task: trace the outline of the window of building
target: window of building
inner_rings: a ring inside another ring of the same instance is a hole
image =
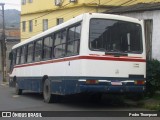
[[[28,3],[32,3],[34,1],[32,0],[28,0]]]
[[[23,5],[27,4],[26,3],[26,0],[22,0],[21,3]]]
[[[62,23],[63,23],[63,18],[58,18],[57,21],[57,25],[58,25]]]
[[[31,20],[29,20],[29,32],[32,32],[33,30],[33,21]]]
[[[48,29],[48,19],[43,19],[43,31],[44,31]]]
[[[27,63],[29,63],[33,61],[33,43],[29,43],[31,44],[28,44],[27,49],[27,56],[26,54],[27,58]]]
[[[26,30],[26,21],[22,21],[22,32],[25,32]]]
[[[26,62],[25,58],[25,54],[26,48],[24,45],[21,50],[21,60],[20,60],[22,65],[23,64]]]
[[[79,25],[69,28],[68,33],[67,49],[67,56],[78,54],[79,52],[80,37],[81,29],[81,25]]]
[[[61,6],[62,4],[62,0],[54,0],[55,2],[56,7],[57,6]]]
[[[55,58],[64,57],[65,55],[66,41],[66,30],[63,30],[55,34],[55,38],[54,49],[54,56]]]
[[[51,58],[52,53],[52,49],[53,41],[52,37],[49,36],[49,37],[44,38],[43,52],[43,59],[47,59]]]
[[[34,53],[34,61],[40,61],[42,57],[42,40],[39,40],[35,42],[35,47],[34,50],[35,48]]]
[[[37,20],[35,20],[35,26],[37,26]]]

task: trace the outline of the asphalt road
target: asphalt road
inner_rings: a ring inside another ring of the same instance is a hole
[[[41,94],[39,94],[31,92],[24,92],[23,95],[15,95],[14,92],[14,88],[11,88],[7,85],[5,85],[1,84],[0,87],[0,111],[11,111],[9,110],[16,111],[59,111],[122,111],[142,111],[146,109],[138,108],[135,106],[129,105],[125,103],[119,98],[115,96],[114,97],[112,96],[109,98],[108,99],[105,95],[102,100],[100,103],[90,102],[87,96],[81,96],[83,95],[75,96],[70,96],[60,98],[62,99],[60,103],[54,103],[50,104],[46,103],[43,102],[43,98]]]
[[[102,101],[98,103],[90,102],[86,96],[72,96],[62,97],[62,101],[59,103],[54,103],[50,104],[46,103],[43,102],[43,98],[41,94],[39,94],[31,92],[24,92],[23,95],[19,96],[14,94],[14,88],[11,88],[7,85],[3,85],[1,81],[0,82],[0,111],[146,111],[146,109],[138,108],[136,106],[126,103],[120,98],[115,96],[110,98],[107,98],[105,95],[102,100]],[[104,117],[96,118],[98,117],[92,117],[94,118],[88,117],[65,117],[65,119],[62,115],[62,117],[58,117],[53,119],[59,120],[63,120],[61,119],[68,120],[92,120],[96,120],[98,119],[102,120],[106,120],[106,118]],[[119,118],[111,118],[107,117],[107,120],[114,120],[116,119],[123,120],[125,119],[121,117]],[[44,120],[45,119],[49,120],[53,118],[41,118],[40,120]],[[136,118],[136,120],[143,120],[143,118]],[[15,120],[20,120],[23,118],[15,118]],[[6,120],[14,120],[13,118],[9,118]],[[152,118],[150,119],[157,120],[158,120],[158,118]],[[128,119],[135,120],[135,118],[134,118],[130,118]],[[144,118],[145,120],[149,120],[149,118]],[[4,119],[5,118],[0,118],[0,120]],[[33,118],[33,120],[37,119],[35,118]]]

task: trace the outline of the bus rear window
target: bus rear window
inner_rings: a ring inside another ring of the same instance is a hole
[[[91,19],[90,24],[90,33],[89,38],[90,42],[89,46],[91,50],[104,51],[107,53],[108,52],[134,53],[142,53],[142,34],[141,25],[134,23],[123,21],[114,20],[102,19]]]

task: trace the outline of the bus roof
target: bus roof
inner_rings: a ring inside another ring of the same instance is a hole
[[[69,20],[68,21],[61,24],[53,27],[41,33],[34,36],[19,43],[13,46],[12,49],[14,49],[21,46],[26,44],[35,40],[37,40],[37,39],[52,33],[55,31],[60,30],[58,29],[63,29],[63,28],[78,22],[82,21],[85,16],[89,16],[95,18],[104,18],[120,20],[124,21],[128,21],[136,23],[140,23],[140,20],[134,18],[123,16],[110,14],[96,13],[86,13],[82,14],[76,17]]]

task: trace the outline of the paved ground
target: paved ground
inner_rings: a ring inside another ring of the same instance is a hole
[[[114,111],[121,110],[126,111],[128,110],[135,111],[139,110],[137,111],[145,110],[145,109],[134,107],[124,103],[119,98],[115,96],[111,98],[106,98],[105,95],[100,103],[98,103],[90,102],[86,96],[72,96],[62,97],[62,101],[59,103],[54,103],[50,104],[46,103],[43,102],[43,98],[41,94],[34,93],[28,92],[24,92],[23,95],[19,96],[14,94],[14,88],[7,87],[9,86],[7,85],[2,85],[1,83],[0,88],[0,97],[1,95],[0,102],[0,111],[4,110],[7,111],[12,110],[17,111],[21,111],[25,110],[30,111],[30,110],[35,111],[109,111],[113,110]]]
[[[10,88],[8,85],[4,84],[0,81],[0,111],[146,111],[146,109],[139,108],[135,107],[137,106],[129,105],[124,102],[118,97],[114,96],[115,97],[107,98],[108,97],[104,96],[101,102],[99,103],[95,103],[91,102],[86,98],[88,97],[80,96],[73,96],[63,97],[61,102],[59,103],[48,104],[43,102],[43,98],[42,95],[34,93],[28,92],[24,92],[24,94],[20,96],[15,95],[14,92],[14,88]],[[60,119],[69,120],[76,120],[74,119],[83,120],[95,120],[99,119],[102,120],[106,120],[106,118],[102,117],[98,118],[85,117],[73,118],[75,117],[69,118],[58,117],[56,120],[62,120]],[[107,120],[111,120],[118,119],[116,118],[108,118],[107,119]],[[143,120],[143,118],[137,118],[136,120]],[[120,117],[122,118],[118,118],[120,120],[124,120],[124,118]],[[13,118],[9,118],[6,120],[13,120]],[[20,120],[23,118],[19,119],[15,118],[15,120]],[[157,118],[153,118],[153,120],[158,120]],[[41,118],[41,120],[46,119],[46,118]],[[48,120],[52,119],[51,118],[47,118],[47,119]],[[134,119],[130,118],[131,120],[135,120],[135,117]],[[145,120],[149,120],[147,117]],[[0,120],[2,120],[2,118],[0,118]],[[34,120],[36,119],[35,117]]]

